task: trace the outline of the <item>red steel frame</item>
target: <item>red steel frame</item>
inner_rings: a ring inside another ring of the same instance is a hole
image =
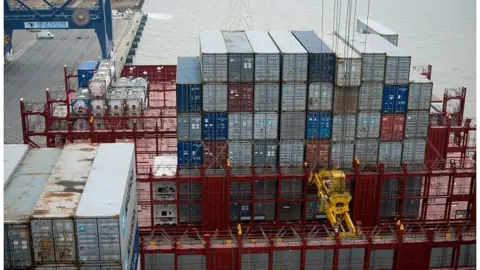
[[[286,200],[280,199],[281,185],[277,183],[276,199],[260,201],[276,203],[274,222],[253,222],[254,210],[251,220],[241,224],[252,229],[278,229],[284,226],[295,226],[310,227],[324,223],[324,221],[307,221],[306,216],[306,202],[317,200],[306,195],[316,192],[309,187],[307,179],[308,173],[307,165],[293,173],[288,173],[286,168],[277,167],[273,172],[266,174],[257,172],[255,168],[248,168],[249,174],[244,175],[232,174],[232,169],[226,165],[224,176],[207,176],[205,167],[198,168],[199,175],[182,176],[178,167],[176,177],[157,177],[153,175],[152,157],[167,154],[176,154],[176,101],[175,90],[176,66],[126,66],[122,72],[122,76],[145,77],[149,82],[149,109],[145,114],[137,116],[111,116],[105,115],[101,117],[75,116],[68,110],[66,117],[53,117],[52,112],[58,104],[70,105],[68,96],[72,89],[72,80],[76,75],[69,74],[65,66],[65,77],[66,93],[52,93],[47,89],[47,102],[43,103],[20,101],[24,142],[38,147],[33,138],[39,136],[46,138],[47,147],[57,147],[66,142],[71,143],[88,140],[93,143],[114,142],[121,140],[132,140],[136,146],[138,183],[145,186],[148,194],[139,194],[139,208],[150,210],[148,222],[139,221],[140,234],[144,236],[159,230],[170,233],[195,229],[203,231],[227,230],[236,224],[229,221],[229,206],[231,202],[249,203],[261,202],[254,198],[247,200],[230,200],[230,183],[246,182],[251,184],[251,194],[255,194],[255,181],[301,179],[303,183],[302,198]],[[463,111],[464,106],[460,106],[457,119],[462,119],[453,123],[445,114],[440,117],[445,122],[430,124],[425,168],[412,168],[404,163],[400,171],[387,171],[381,163],[375,170],[363,171],[358,163],[353,164],[353,170],[346,173],[347,179],[354,187],[352,207],[352,219],[359,222],[365,227],[391,225],[400,220],[405,224],[475,224],[476,193],[475,184],[476,177],[475,162],[468,157],[468,152],[476,149],[475,145],[470,145],[470,133],[476,131],[476,127],[471,125],[469,119],[463,121]],[[171,204],[192,203],[192,201],[180,201],[178,192],[180,183],[200,183],[202,195],[201,200],[197,201],[201,206],[203,219],[201,223],[156,227],[153,218],[154,204]],[[381,189],[383,181],[394,178],[399,180],[401,184],[398,194],[383,199],[400,200],[398,216],[385,220],[381,220],[379,212],[382,196]],[[173,201],[154,201],[153,184],[160,182],[177,182],[177,199]],[[279,220],[280,203],[297,202],[302,203],[301,219],[292,223]],[[402,205],[406,199],[418,199],[422,201],[421,212],[416,220],[405,220]],[[406,193],[406,178],[421,177],[423,185],[421,196],[409,197]],[[189,252],[196,252],[208,254],[227,248],[240,249],[226,245],[219,247],[206,241],[206,245],[189,247]],[[443,209],[438,210],[439,216],[432,218],[428,216],[430,199],[445,201]],[[453,207],[460,202],[466,204],[467,210],[466,216],[461,218],[452,218]],[[444,97],[444,103],[453,98],[464,100],[466,89],[459,91],[449,91]],[[249,247],[237,239],[238,245],[253,252],[264,249],[270,252],[276,248],[270,245]],[[80,119],[90,122],[86,130],[73,130],[73,123]],[[401,254],[404,246],[411,246],[398,238],[394,245],[390,242],[389,246],[399,248]],[[174,252],[176,257],[183,252],[184,248],[159,248],[165,252]],[[67,128],[61,130],[51,128],[55,121],[65,121]],[[93,124],[99,120],[104,122],[104,130],[97,130]],[[43,124],[32,123],[31,116],[44,118]],[[311,247],[303,241],[294,248],[305,250]],[[379,249],[371,241],[361,245],[372,249]],[[447,244],[458,247],[463,240],[453,242],[447,240]],[[397,254],[397,265],[404,261],[402,255]],[[342,245],[337,242],[332,246],[336,248],[335,254]],[[433,243],[431,238],[419,246]],[[142,253],[152,253],[147,247]],[[127,126],[133,120],[137,120],[136,124]],[[209,258],[206,264],[213,265]],[[439,189],[438,182],[444,186]]]

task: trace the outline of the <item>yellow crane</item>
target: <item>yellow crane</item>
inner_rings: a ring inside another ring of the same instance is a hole
[[[327,170],[323,169],[316,173],[311,172],[309,178],[309,183],[316,185],[318,190],[319,211],[325,214],[334,229],[338,230],[340,237],[356,237],[361,235],[360,229],[355,226],[352,221],[349,214],[349,203],[352,198],[351,194],[345,190],[345,182],[346,180],[344,172],[339,170]]]

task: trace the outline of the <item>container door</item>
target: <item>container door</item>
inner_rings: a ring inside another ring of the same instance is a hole
[[[11,265],[12,267],[17,268],[29,267],[32,266],[31,256],[30,249],[30,235],[28,227],[25,225],[13,225],[7,227],[9,231],[6,231],[7,235],[8,243],[5,249],[9,254],[4,254],[10,257]]]
[[[99,238],[100,260],[105,261],[121,261],[121,245],[119,221],[116,219],[99,219],[97,224],[98,228]]]
[[[76,248],[74,236],[74,224],[73,220],[54,220],[53,222],[54,228],[55,248],[56,262],[68,262],[76,260]]]
[[[100,252],[98,244],[98,236],[97,221],[94,219],[80,219],[76,221],[77,240],[78,250],[78,259],[81,261],[92,261],[99,260],[99,252]]]
[[[31,222],[32,237],[33,241],[34,257],[35,262],[55,262],[54,244],[52,222],[51,220],[35,220]]]

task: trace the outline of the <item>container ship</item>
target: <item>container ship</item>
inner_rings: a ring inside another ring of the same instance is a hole
[[[319,36],[312,31],[200,31],[200,55],[178,57],[177,65],[126,65],[116,77],[115,65],[108,61],[86,61],[74,72],[64,66],[65,90],[58,93],[46,88],[46,102],[20,100],[22,127],[24,145],[6,145],[5,210],[5,269],[12,269],[303,269],[474,269],[476,257],[475,125],[464,115],[466,87],[446,89],[442,99],[433,96],[432,67],[415,66],[411,57],[402,51],[397,35],[372,20],[358,19],[357,32],[351,36],[338,31]]]

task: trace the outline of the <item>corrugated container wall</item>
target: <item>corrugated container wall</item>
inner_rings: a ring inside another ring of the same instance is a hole
[[[200,31],[200,54],[202,74],[202,83],[226,83],[228,80],[228,59],[227,50],[223,36],[221,31]]]
[[[252,140],[253,136],[253,113],[232,113],[228,115],[228,126],[229,124],[228,133],[228,140]]]
[[[401,163],[402,155],[402,142],[380,142],[379,153],[378,158],[379,156],[379,162],[381,162],[385,163],[385,167],[392,168],[396,168],[400,167]]]
[[[408,139],[403,142],[404,145],[403,148],[402,162],[409,164],[424,164],[425,158],[426,143],[426,139]]]
[[[254,76],[254,54],[250,44],[244,32],[236,32],[222,31],[223,36],[227,50],[228,54],[228,82],[253,82]]]
[[[384,38],[386,40],[393,44],[393,45],[398,46],[398,34],[387,28],[379,23],[375,21],[370,18],[366,19],[357,18],[357,26],[356,28],[358,33],[369,34],[377,34]]]
[[[332,139],[334,142],[349,141],[355,141],[356,124],[357,120],[356,119],[356,115],[352,114],[341,114],[333,116],[332,131]]]
[[[254,140],[260,140],[277,139],[278,135],[278,121],[279,115],[275,113],[254,113]]]
[[[330,47],[324,42],[312,31],[292,31],[292,33],[307,51],[309,53],[308,60],[309,58],[308,69],[308,79],[310,83],[317,82],[327,82],[334,83],[335,74],[336,56]]]
[[[253,112],[253,105],[254,101],[253,97],[254,93],[253,88],[253,83],[232,83],[228,85],[228,112]]]
[[[381,117],[381,112],[367,112],[359,112],[357,118],[357,128],[356,137],[362,139],[367,138],[371,138],[378,139],[380,135]]]
[[[307,107],[308,111],[312,112],[317,111],[332,111],[333,93],[333,83],[310,83],[308,89],[308,98]]]
[[[331,125],[332,127],[332,117],[331,113],[308,113],[307,118],[306,139],[330,139],[332,130]]]
[[[78,78],[78,87],[81,88],[87,88],[89,80],[92,79],[96,71],[99,64],[99,62],[94,60],[90,61],[86,61],[81,63],[79,67],[77,72]]]
[[[233,166],[250,166],[252,163],[252,142],[248,141],[230,141],[229,144],[228,148],[230,164]]]
[[[427,133],[429,121],[429,116],[430,116],[428,111],[409,111],[407,114],[405,122],[405,138],[425,138],[427,137]]]
[[[355,142],[355,156],[360,160],[360,164],[361,166],[368,165],[376,165],[378,161],[378,157],[379,143],[378,139],[360,139]]]
[[[40,196],[33,210],[32,219],[30,223],[31,227],[34,253],[34,259],[36,263],[68,263],[75,262],[77,257],[77,247],[75,241],[75,229],[73,217],[79,203],[95,157],[97,153],[98,146],[87,144],[67,144],[63,149],[59,159]]]
[[[282,112],[289,111],[306,111],[307,88],[307,84],[301,83],[296,83],[294,84],[290,83],[286,83],[281,86],[282,90],[281,95],[281,108]]]
[[[177,111],[182,113],[195,112],[200,112],[202,104],[201,99],[201,71],[199,59],[198,57],[178,57],[177,64],[176,92],[177,94]]]
[[[27,154],[29,150],[29,146],[25,144],[4,144],[4,190],[12,178],[14,176],[15,172]]]
[[[306,151],[305,156],[305,161],[310,169],[314,169],[327,168],[329,164],[330,154],[330,148],[331,144],[329,140],[307,140],[305,150]]]
[[[133,254],[136,249],[134,245],[137,228],[137,195],[135,165],[135,151],[133,143],[113,143],[109,144],[101,144],[97,152],[87,183],[75,214],[76,239],[78,248],[78,260],[84,263],[88,262],[119,263],[126,270],[131,264],[132,260],[138,258],[138,254]],[[94,239],[99,241],[91,241]]]
[[[406,111],[408,95],[408,85],[388,85],[384,87],[383,96],[383,100],[382,113],[405,113]]]
[[[177,146],[178,166],[181,168],[192,167],[200,166],[202,164],[203,156],[202,143],[199,141],[194,141],[192,142],[177,142]]]
[[[383,91],[384,85],[381,83],[363,83],[360,87],[359,94],[359,98],[358,109],[361,111],[365,110],[368,111],[381,111],[382,107],[383,97]]]
[[[417,71],[411,67],[410,78],[408,97],[408,110],[430,110],[432,91],[433,93],[433,83],[426,78]]]
[[[336,71],[335,76],[335,85],[342,87],[358,87],[361,85],[362,73],[362,59],[360,55],[353,50],[350,46],[340,39],[335,37],[333,33],[323,35],[323,41],[328,45],[333,47],[337,57]]]
[[[228,136],[228,118],[227,113],[218,112],[216,113],[203,113],[202,117],[203,135],[203,140],[211,140],[215,141],[222,140],[227,140]]]
[[[299,112],[283,112],[280,116],[280,139],[305,139],[305,134],[306,114]]]
[[[343,88],[335,87],[334,94],[334,101],[333,110],[335,114],[352,113],[356,113],[358,106],[359,88]]]
[[[280,56],[280,52],[266,31],[256,30],[248,30],[244,32],[249,41],[253,51],[255,53],[254,58],[254,73],[255,83],[278,82],[280,81],[280,69],[281,65]]]
[[[228,143],[225,141],[203,141],[203,163],[207,169],[212,169],[225,168],[228,156]]]
[[[8,186],[5,188],[4,194],[4,268],[27,268],[33,266],[31,238],[29,219],[32,213],[36,203],[41,194],[48,179],[61,153],[61,149],[49,148],[39,148],[30,150],[18,167]]]
[[[179,141],[193,141],[202,139],[202,118],[200,113],[179,113],[177,116],[177,137]]]
[[[304,158],[305,141],[301,140],[280,140],[279,155],[279,164],[286,166],[300,166],[303,164]]]
[[[383,115],[382,118],[380,138],[383,141],[400,141],[404,139],[405,115],[403,114],[392,114],[390,115]]]
[[[263,165],[275,166],[278,162],[278,142],[274,140],[259,140],[254,142],[253,149],[253,164],[256,166],[265,166]]]
[[[333,168],[340,169],[351,169],[353,166],[354,147],[354,143],[344,142],[340,143],[332,143],[331,148],[330,162],[333,167]]]
[[[280,86],[280,84],[254,84],[254,109],[257,113],[259,111],[266,112],[278,112],[279,110]]]
[[[202,94],[203,98],[203,112],[227,112],[227,107],[228,101],[227,103],[228,89],[227,84],[203,84],[203,90]]]
[[[281,73],[281,78],[283,82],[288,83],[300,82],[305,83],[307,82],[308,68],[308,53],[293,35],[290,31],[269,31],[270,36],[280,51],[282,55],[281,56],[281,64],[282,68]]]

